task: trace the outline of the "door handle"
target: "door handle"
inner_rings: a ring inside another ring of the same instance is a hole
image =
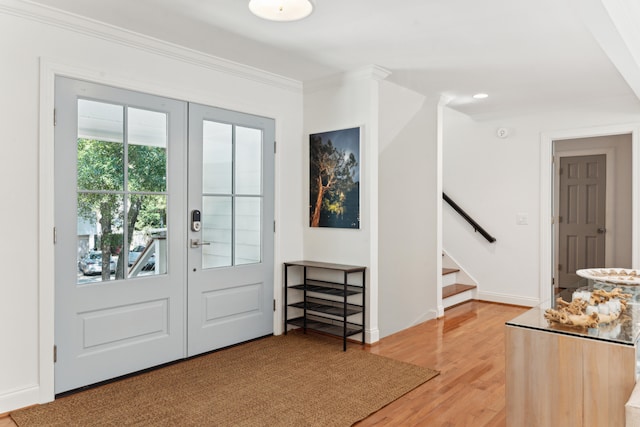
[[[602,234],[606,232],[606,228],[602,227],[601,227],[597,229],[597,233]]]
[[[201,242],[200,239],[191,239],[190,242],[190,247],[193,248],[197,248],[201,246],[210,245],[210,242]]]

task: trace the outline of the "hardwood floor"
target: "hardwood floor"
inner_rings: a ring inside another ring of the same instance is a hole
[[[426,322],[385,338],[367,349],[373,353],[438,370],[441,374],[360,422],[355,426],[432,426],[437,427],[464,426],[506,426],[505,397],[505,364],[504,323],[522,313],[529,308],[473,301],[447,309],[443,318]]]
[[[523,307],[472,301],[448,309],[443,318],[426,322],[385,338],[373,345],[364,347],[365,351],[439,370],[441,374],[360,422],[355,426],[426,426],[439,427],[462,426],[506,426],[505,401],[505,366],[504,323],[527,310]],[[0,418],[0,427],[16,427],[9,417]],[[349,343],[349,351],[354,351],[362,346]]]
[[[3,416],[0,416],[0,427],[15,427],[16,425],[8,415],[4,414]]]

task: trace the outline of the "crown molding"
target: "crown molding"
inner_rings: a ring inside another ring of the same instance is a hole
[[[370,80],[381,81],[387,78],[392,72],[384,68],[374,64],[373,64],[350,71],[341,73],[340,73],[314,80],[304,82],[304,92],[313,92],[333,87],[339,86],[346,83],[353,82]]]
[[[100,39],[132,48],[141,50],[171,59],[245,79],[295,92],[302,92],[302,82],[253,67],[208,54],[176,44],[145,35],[89,18],[67,12],[27,0],[0,0],[0,13],[15,16],[70,31],[81,35]]]

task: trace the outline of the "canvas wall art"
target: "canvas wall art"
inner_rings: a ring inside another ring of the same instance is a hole
[[[309,215],[311,227],[322,227],[360,229],[360,127],[311,134],[309,139],[310,145]]]

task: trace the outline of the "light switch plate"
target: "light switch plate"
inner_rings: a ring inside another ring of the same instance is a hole
[[[516,216],[516,224],[519,225],[528,225],[528,215],[525,213],[518,213]]]

